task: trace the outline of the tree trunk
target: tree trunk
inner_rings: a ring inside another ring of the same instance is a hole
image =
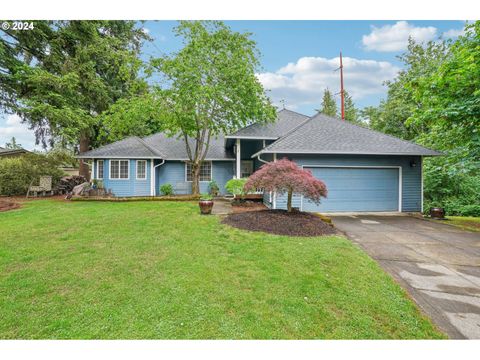
[[[289,213],[292,212],[292,195],[293,191],[291,190],[288,191],[287,206],[287,210]]]
[[[192,163],[192,194],[195,195],[199,195],[200,193],[200,186],[199,182],[200,172],[200,165],[197,163]]]
[[[80,136],[79,145],[79,149],[80,153],[82,153],[88,151],[90,146],[90,140],[88,136],[84,133],[83,132]],[[88,182],[90,179],[90,174],[88,164],[83,161],[83,159],[80,159],[79,166],[79,175],[84,176],[87,180]]]

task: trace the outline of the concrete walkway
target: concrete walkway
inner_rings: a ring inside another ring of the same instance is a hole
[[[452,338],[460,338],[480,339],[480,233],[469,232],[438,222],[434,222],[408,216],[393,216],[365,215],[336,215],[332,217],[335,226],[359,245],[403,286],[426,314],[445,332]]]
[[[215,199],[214,201],[214,205],[212,209],[212,214],[219,215],[226,215],[232,213],[232,207],[230,201],[223,199]]]

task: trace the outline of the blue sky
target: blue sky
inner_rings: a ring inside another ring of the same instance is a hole
[[[261,55],[261,68],[258,72],[258,76],[275,104],[279,105],[280,100],[284,100],[287,107],[311,116],[320,103],[323,91],[327,86],[336,94],[339,90],[339,74],[333,70],[338,67],[338,53],[343,51],[345,88],[353,97],[358,107],[377,105],[387,92],[382,82],[394,78],[402,65],[396,57],[404,51],[408,36],[412,36],[418,41],[434,40],[440,38],[453,38],[459,35],[464,26],[464,21],[226,21],[233,30],[252,33],[252,38],[257,42]],[[146,43],[142,56],[146,59],[175,51],[181,47],[181,41],[173,35],[172,28],[176,25],[176,21],[147,21],[143,25],[149,35],[155,39],[153,43]],[[13,136],[27,149],[34,149],[34,135],[14,114],[9,116],[0,114],[0,147]]]

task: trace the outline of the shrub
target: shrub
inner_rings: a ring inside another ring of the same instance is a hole
[[[174,194],[173,186],[171,184],[167,183],[160,186],[160,191],[162,195],[169,196]]]
[[[213,196],[207,193],[202,193],[204,194],[201,194],[200,200],[206,201],[210,201],[213,200]]]
[[[478,204],[480,204],[480,177],[477,168],[468,166],[468,161],[463,164],[449,164],[443,156],[438,158],[425,159],[424,174],[424,212],[428,213],[431,207],[441,207],[445,208],[446,215],[471,216],[480,216],[478,212]],[[478,214],[476,215],[465,215],[467,214]]]
[[[465,205],[458,208],[457,207],[457,212],[459,216],[465,216],[480,217],[480,205],[474,204],[470,205]]]
[[[225,188],[227,192],[236,196],[244,196],[246,193],[244,189],[244,187],[247,181],[247,179],[232,179],[226,182]]]
[[[474,204],[459,204],[454,202],[450,202],[445,205],[445,210],[447,215],[458,216],[480,216],[480,205]]]
[[[215,180],[211,180],[209,183],[209,190],[210,194],[214,196],[218,195],[219,191],[219,187],[216,181]]]
[[[52,186],[55,186],[61,178],[66,175],[63,171],[58,168],[61,164],[58,160],[47,155],[36,153],[32,153],[13,158],[8,158],[0,160],[0,194],[9,196],[14,195],[25,195],[32,180],[34,185],[38,185],[39,179],[42,175],[52,176]]]

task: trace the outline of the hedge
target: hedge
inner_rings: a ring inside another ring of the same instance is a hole
[[[25,195],[32,180],[34,185],[38,185],[40,176],[44,175],[48,176],[52,176],[52,187],[59,181],[61,177],[67,175],[58,167],[62,164],[56,159],[46,155],[34,153],[30,153],[19,157],[5,158],[0,160],[0,195],[5,195],[9,196],[16,195]]]

